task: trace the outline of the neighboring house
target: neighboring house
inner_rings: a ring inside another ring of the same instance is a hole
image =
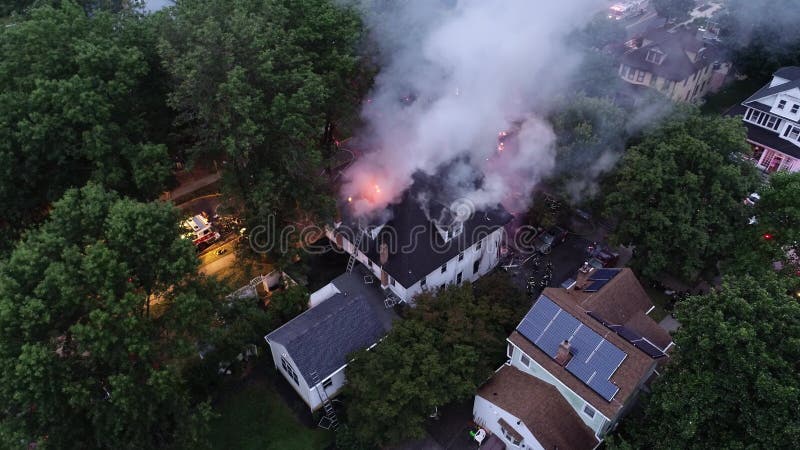
[[[306,311],[269,334],[265,338],[270,348],[276,369],[280,371],[313,412],[340,391],[345,382],[344,370],[348,362],[348,354],[374,345],[390,330],[395,314],[384,306],[384,294],[361,273],[355,271],[340,275],[329,284],[312,295],[317,295],[318,305]]]
[[[800,171],[800,67],[793,66],[782,68],[775,72],[772,80],[740,104],[730,110],[725,114],[734,116],[741,115],[747,130],[747,140],[753,150],[753,158],[758,168],[768,173],[783,170],[794,172]]]
[[[655,90],[678,102],[693,102],[701,98],[709,92],[718,90],[722,85],[730,67],[730,63],[724,63],[718,60],[718,52],[716,48],[698,38],[697,33],[684,29],[675,29],[660,28],[648,30],[629,44],[633,47],[622,56],[618,73],[621,78],[633,86]]]
[[[356,260],[367,268],[387,291],[387,295],[394,295],[400,301],[411,303],[414,296],[425,290],[433,290],[449,284],[458,284],[476,280],[490,271],[498,264],[505,225],[513,218],[500,204],[480,211],[463,210],[464,202],[450,203],[459,199],[439,199],[429,190],[430,186],[417,177],[414,185],[403,196],[400,202],[389,207],[390,219],[385,221],[374,221],[368,224],[351,224],[340,222],[326,229],[326,236],[340,248],[352,255],[355,248]]]
[[[632,405],[638,393],[653,375],[673,344],[670,335],[647,315],[654,307],[630,268],[618,269],[596,269],[568,284],[569,288],[547,288],[507,340],[509,361],[479,390],[475,398],[473,413],[475,422],[488,431],[501,437],[509,448],[560,449],[590,449],[596,447]]]

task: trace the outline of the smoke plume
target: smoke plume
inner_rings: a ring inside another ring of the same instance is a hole
[[[433,175],[447,164],[444,180],[479,206],[501,202],[513,209],[523,206],[531,188],[553,169],[555,133],[543,118],[558,96],[563,95],[570,77],[580,63],[579,57],[568,45],[568,36],[609,4],[601,0],[579,0],[540,2],[525,0],[411,0],[399,1],[363,0],[358,3],[373,42],[377,45],[381,67],[374,89],[362,111],[366,126],[359,137],[366,152],[346,171],[342,191],[357,214],[368,214],[382,209],[399,198],[412,182],[412,175],[418,171]],[[469,182],[470,170],[461,170],[453,161],[478,168],[485,176],[479,188]],[[498,139],[502,131],[509,131],[508,143]]]

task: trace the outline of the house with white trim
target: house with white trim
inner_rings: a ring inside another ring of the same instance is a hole
[[[345,369],[351,353],[374,345],[389,331],[396,316],[392,307],[401,302],[413,304],[413,297],[422,291],[437,289],[446,285],[475,281],[498,265],[505,226],[513,217],[500,205],[477,211],[465,206],[470,202],[447,202],[436,196],[427,179],[417,175],[414,186],[408,190],[397,204],[391,205],[385,220],[366,223],[340,221],[326,229],[326,234],[332,243],[349,254],[351,259],[345,273],[309,296],[310,309],[264,337],[271,349],[275,367],[288,381],[312,411],[325,406],[327,416],[332,417],[329,399],[338,394],[345,383]]]
[[[794,172],[800,171],[800,66],[782,67],[774,73],[772,80],[740,104],[725,113],[732,116],[741,116],[747,131],[747,141],[753,149],[753,159],[759,169],[767,173],[783,170]]]
[[[597,447],[634,403],[638,394],[667,358],[667,353],[673,344],[670,335],[648,316],[654,307],[630,268],[618,269],[594,269],[567,284],[568,288],[546,288],[506,342],[508,361],[478,391],[474,401],[473,414],[475,422],[488,432],[501,438],[508,448],[545,449],[591,449]]]

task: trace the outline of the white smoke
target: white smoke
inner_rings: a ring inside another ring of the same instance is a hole
[[[609,5],[602,0],[533,1],[529,0],[407,0],[403,1],[361,0],[359,4],[372,39],[377,45],[382,59],[380,74],[362,113],[367,126],[360,137],[369,149],[346,171],[342,194],[350,199],[356,213],[363,214],[382,209],[399,198],[412,182],[412,175],[418,170],[431,175],[448,163],[447,182],[479,206],[491,204],[524,202],[532,187],[553,169],[555,136],[549,124],[541,119],[558,96],[563,95],[571,74],[580,62],[576,52],[569,49],[567,36]],[[455,159],[476,167],[486,174],[482,188],[476,192],[471,183],[464,182],[470,171],[452,163]],[[498,132],[518,128],[517,145],[498,152]]]

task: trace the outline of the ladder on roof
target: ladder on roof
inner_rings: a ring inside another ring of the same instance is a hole
[[[318,426],[325,429],[336,431],[338,428],[338,420],[335,409],[333,406],[331,401],[327,395],[324,387],[321,387],[318,373],[315,371],[310,373],[310,377],[319,396],[324,410],[324,414],[319,423]]]
[[[357,259],[357,255],[360,247],[361,242],[365,233],[365,230],[359,226],[359,230],[357,234],[353,243],[353,251],[350,256],[347,266],[346,271],[347,273],[351,273]]]

